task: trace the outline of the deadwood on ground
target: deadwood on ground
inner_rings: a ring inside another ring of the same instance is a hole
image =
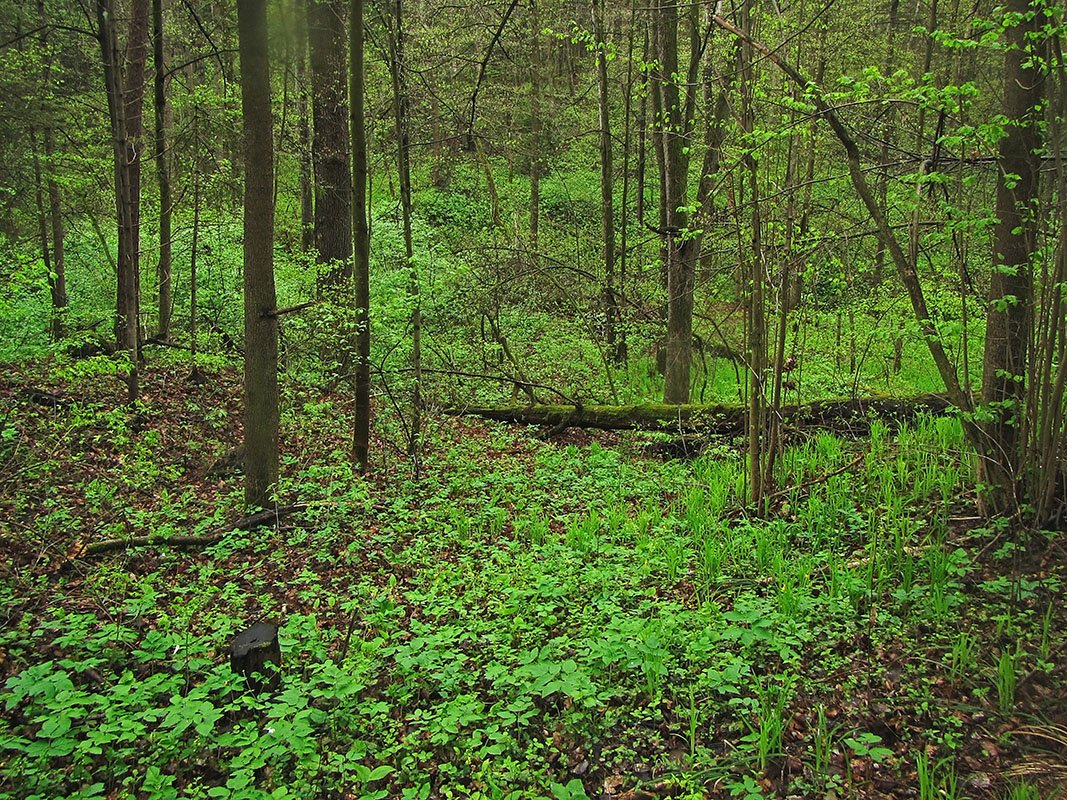
[[[703,405],[644,404],[640,405],[540,405],[492,408],[449,408],[445,413],[456,416],[473,416],[485,419],[531,425],[553,426],[560,429],[571,427],[605,430],[638,430],[730,436],[744,434],[748,407],[737,404]],[[872,417],[902,421],[910,420],[922,413],[943,414],[952,406],[948,399],[940,395],[930,394],[904,398],[853,398],[824,400],[802,405],[783,406],[780,413],[783,423],[799,427],[834,427],[862,421]]]
[[[136,547],[153,546],[163,546],[179,548],[185,548],[209,546],[220,542],[225,534],[238,530],[246,531],[278,522],[284,517],[307,508],[307,503],[297,503],[257,512],[199,535],[139,536],[112,539],[91,543],[75,551],[74,557],[86,558]]]

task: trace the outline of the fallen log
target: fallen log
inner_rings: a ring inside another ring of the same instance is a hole
[[[137,547],[150,546],[165,546],[181,548],[210,546],[221,541],[225,534],[238,530],[248,531],[267,524],[275,524],[283,517],[306,508],[308,503],[298,503],[257,512],[234,522],[226,524],[200,535],[138,536],[106,540],[84,545],[76,544],[69,554],[69,558],[85,558],[106,553]]]
[[[697,405],[674,405],[651,403],[635,405],[536,405],[521,407],[446,409],[444,413],[455,416],[474,416],[485,419],[531,425],[551,426],[559,430],[573,427],[606,430],[636,430],[723,436],[742,435],[745,430],[748,408],[739,404]],[[781,410],[782,423],[795,427],[830,427],[867,425],[871,417],[900,421],[911,420],[921,413],[944,414],[952,405],[941,395],[930,394],[907,398],[875,397],[822,400],[807,404],[783,406]]]

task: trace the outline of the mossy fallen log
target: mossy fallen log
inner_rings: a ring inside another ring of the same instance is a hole
[[[650,403],[635,405],[594,405],[586,406],[564,405],[541,405],[489,408],[448,409],[445,413],[457,416],[471,416],[498,421],[563,429],[571,427],[607,430],[635,430],[722,436],[740,435],[745,431],[748,407],[736,404],[698,405],[674,405]],[[784,406],[781,410],[782,422],[795,428],[812,427],[827,428],[866,427],[872,417],[894,421],[909,421],[920,413],[943,414],[950,406],[949,400],[939,395],[930,394],[906,398],[876,397],[821,400],[807,404]]]

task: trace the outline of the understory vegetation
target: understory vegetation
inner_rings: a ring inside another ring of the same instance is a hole
[[[1067,800],[1067,8],[1044,0],[795,0],[0,0],[0,800]]]
[[[849,796],[1035,797],[1064,779],[1063,730],[1047,720],[1063,713],[1064,560],[1039,532],[1028,542],[975,518],[972,497],[974,460],[953,417],[925,418],[898,431],[877,420],[862,440],[823,432],[796,439],[782,455],[783,487],[763,520],[744,512],[744,462],[727,441],[690,460],[666,460],[655,453],[657,435],[571,433],[548,440],[508,427],[436,416],[429,425],[423,479],[413,484],[402,458],[364,481],[351,479],[339,395],[291,383],[284,394],[286,455],[278,502],[301,501],[303,509],[272,527],[230,532],[206,549],[134,548],[117,555],[84,556],[93,540],[210,532],[240,500],[240,477],[215,462],[237,438],[239,381],[230,369],[209,370],[207,383],[189,385],[185,368],[164,358],[144,375],[144,395],[135,408],[116,405],[98,360],[11,370],[0,388],[3,405],[4,560],[14,565],[3,586],[1,783],[19,797],[454,797],[493,798]],[[256,618],[281,622],[282,678],[273,692],[253,693],[227,662],[228,640]]]

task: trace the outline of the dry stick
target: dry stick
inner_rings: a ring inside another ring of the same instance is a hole
[[[497,375],[449,369],[438,369],[422,368],[424,373],[488,380],[511,383],[521,388],[525,387],[542,389],[553,393],[569,404],[579,408],[583,404],[552,386],[535,382],[504,374]],[[412,371],[410,367],[396,370],[403,373]]]
[[[856,458],[838,469],[820,475],[803,482],[770,494],[764,495],[763,499],[764,503],[792,493],[802,491],[813,486],[821,484],[826,482],[832,478],[842,474],[859,465],[869,453],[865,451],[859,454]]]
[[[274,318],[288,314],[299,312],[315,306],[319,304],[320,300],[312,300],[288,307],[272,309],[262,312],[261,316],[265,318]]]
[[[475,149],[475,126],[477,119],[477,100],[487,72],[487,68],[493,52],[498,43],[509,20],[518,5],[518,0],[513,0],[503,15],[480,64],[475,86],[470,99],[470,111],[467,134],[471,149]]]
[[[74,557],[86,558],[92,556],[143,546],[197,547],[213,545],[221,541],[225,534],[236,530],[247,531],[272,522],[277,523],[283,517],[307,508],[309,503],[297,503],[261,511],[220,527],[201,535],[146,536],[112,539],[94,543],[83,547],[75,553]]]

